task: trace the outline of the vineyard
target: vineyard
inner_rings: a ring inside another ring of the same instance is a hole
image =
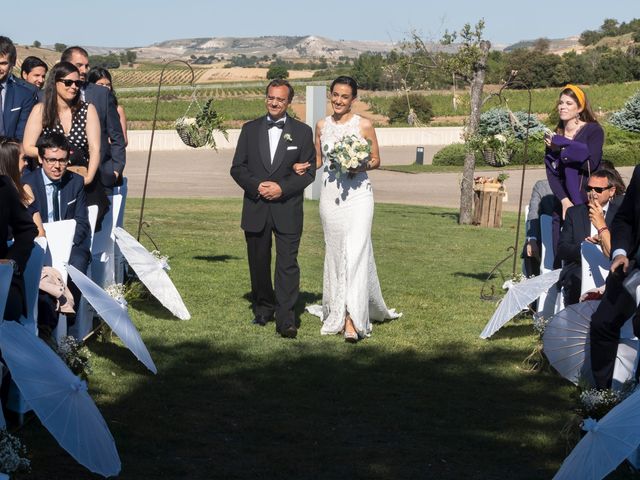
[[[159,84],[161,69],[113,69],[109,71],[112,75],[114,84],[120,87],[150,86]],[[174,67],[167,67],[164,72],[163,81],[163,85],[184,85],[190,82],[192,77],[191,72],[188,68]],[[195,82],[207,71],[204,69],[194,69]]]

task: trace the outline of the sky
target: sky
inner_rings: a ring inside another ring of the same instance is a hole
[[[557,0],[516,1],[480,0],[338,0],[278,2],[266,0],[228,0],[223,2],[212,0],[109,0],[100,2],[71,0],[54,1],[32,0],[28,2],[4,2],[1,16],[15,21],[4,21],[1,34],[9,37],[16,43],[30,45],[37,39],[44,45],[52,45],[57,42],[71,45],[111,47],[128,47],[145,46],[165,40],[200,37],[245,37],[275,35],[301,36],[312,35],[327,37],[336,40],[375,40],[396,42],[408,38],[411,31],[417,31],[426,40],[438,40],[446,30],[458,30],[466,23],[475,24],[481,17],[486,21],[485,38],[498,46],[542,37],[561,38],[576,35],[587,29],[597,29],[605,18],[614,18],[621,22],[640,17],[640,0],[585,0],[563,4]]]

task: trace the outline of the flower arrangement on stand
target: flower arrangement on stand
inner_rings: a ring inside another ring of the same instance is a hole
[[[228,133],[224,126],[224,117],[217,112],[213,107],[213,99],[209,99],[202,108],[195,118],[183,117],[179,118],[175,123],[176,130],[182,141],[187,145],[196,148],[207,146],[217,149],[217,147],[214,135],[216,131],[221,132],[226,140],[228,137]]]
[[[469,149],[482,155],[487,164],[496,167],[501,167],[509,164],[518,148],[519,143],[514,134],[506,132],[507,133],[487,134],[489,135],[477,134],[471,136],[466,139],[466,143]]]
[[[0,430],[0,472],[8,475],[19,472],[30,472],[30,462],[26,455],[27,453],[26,448],[18,438],[8,432],[5,427]]]

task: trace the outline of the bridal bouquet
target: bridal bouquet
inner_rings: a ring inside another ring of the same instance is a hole
[[[348,173],[350,169],[354,169],[364,165],[370,156],[371,150],[371,142],[353,134],[344,136],[342,139],[334,144],[330,151],[328,143],[324,145],[325,154],[331,163],[331,167],[340,173]]]

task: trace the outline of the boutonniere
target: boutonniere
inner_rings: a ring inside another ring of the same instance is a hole
[[[283,137],[285,141],[291,143],[293,141],[292,137],[289,133],[285,133]]]

